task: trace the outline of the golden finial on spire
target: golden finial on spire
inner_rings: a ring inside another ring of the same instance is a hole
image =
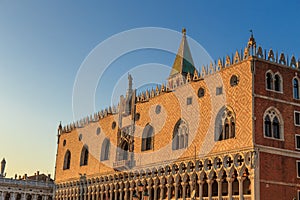
[[[253,35],[253,30],[250,30],[251,35],[248,42],[248,48],[253,47],[255,48],[256,47],[256,43],[255,39]]]
[[[182,34],[185,35],[186,35],[186,28],[183,28],[182,30]]]

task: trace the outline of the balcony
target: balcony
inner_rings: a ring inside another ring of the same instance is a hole
[[[120,171],[127,170],[135,166],[135,161],[133,160],[134,161],[128,160],[120,160],[122,161],[118,161],[114,163],[113,164],[113,168],[118,171]]]

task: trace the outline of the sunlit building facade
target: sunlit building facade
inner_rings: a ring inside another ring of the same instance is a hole
[[[294,56],[289,57],[283,54],[274,53],[272,49],[268,51],[257,45],[252,35],[244,49],[199,69],[195,68],[184,29],[182,39],[171,71],[166,83],[138,94],[133,87],[133,78],[128,75],[128,89],[125,96],[121,96],[118,107],[111,107],[64,127],[60,125],[58,129],[58,146],[56,160],[55,180],[57,188],[55,195],[55,200],[130,200],[135,198],[162,199],[217,199],[221,200],[242,199],[246,200],[299,199],[300,181],[300,97],[299,92],[300,88],[299,63]]]

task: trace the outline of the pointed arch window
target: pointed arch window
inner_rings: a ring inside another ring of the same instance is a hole
[[[80,166],[84,166],[88,165],[89,154],[88,147],[87,145],[84,145],[81,152]]]
[[[269,90],[275,91],[278,92],[282,92],[282,77],[279,72],[276,72],[275,74],[270,70],[269,69],[266,73],[266,89]]]
[[[270,90],[274,89],[273,88],[273,74],[271,72],[267,72],[266,75],[266,88]]]
[[[68,149],[65,154],[64,159],[63,170],[70,169],[71,157],[71,153]]]
[[[235,114],[232,109],[233,108],[227,107],[223,107],[219,112],[216,119],[215,126],[215,141],[219,141],[224,140],[235,137]]]
[[[277,139],[283,139],[283,121],[280,116],[280,114],[276,109],[272,108],[271,108],[267,110],[264,115],[264,133],[265,137]]]
[[[269,116],[268,114],[265,118],[264,122],[265,128],[265,136],[270,137],[272,136],[271,129],[271,121]]]
[[[295,99],[299,99],[299,83],[298,78],[294,78],[293,81],[293,98]]]
[[[282,91],[281,88],[281,76],[279,74],[275,74],[274,79],[274,87],[275,91],[279,91],[278,92]]]
[[[143,131],[142,138],[142,151],[145,151],[153,149],[154,143],[154,130],[152,126],[148,124],[148,126],[147,124]]]
[[[100,160],[102,161],[109,160],[110,146],[110,140],[107,138],[105,138],[102,144],[101,151],[101,155]]]
[[[175,125],[173,132],[173,134],[172,149],[174,150],[187,148],[188,144],[188,134],[189,132],[187,124],[184,120],[180,119]]]

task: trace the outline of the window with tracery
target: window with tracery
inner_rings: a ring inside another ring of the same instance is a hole
[[[172,149],[174,150],[187,148],[188,144],[188,134],[189,132],[187,124],[184,120],[180,119],[176,124],[173,131],[173,138]]]
[[[282,92],[282,78],[279,72],[276,72],[274,75],[273,73],[270,69],[266,74],[266,89],[268,90],[272,90],[278,92]]]
[[[81,152],[80,166],[84,166],[88,165],[88,161],[89,155],[88,147],[85,145],[84,145]]]
[[[105,138],[102,144],[101,151],[101,155],[100,160],[102,161],[109,160],[110,143],[110,140],[106,138]]]
[[[64,161],[63,170],[70,169],[71,155],[70,151],[68,149],[66,153],[65,152]]]
[[[144,151],[150,150],[153,149],[154,143],[153,138],[154,140],[154,130],[152,126],[148,124],[148,126],[147,124],[143,131],[142,138],[142,146],[141,150]]]
[[[231,108],[229,107],[223,107],[219,112],[217,116],[216,122],[215,133],[215,140],[218,141],[224,140],[235,137],[235,114]]]
[[[273,138],[278,139],[283,139],[283,129],[282,125],[283,123],[277,110],[271,108],[266,111],[264,115],[264,133],[265,137]]]

